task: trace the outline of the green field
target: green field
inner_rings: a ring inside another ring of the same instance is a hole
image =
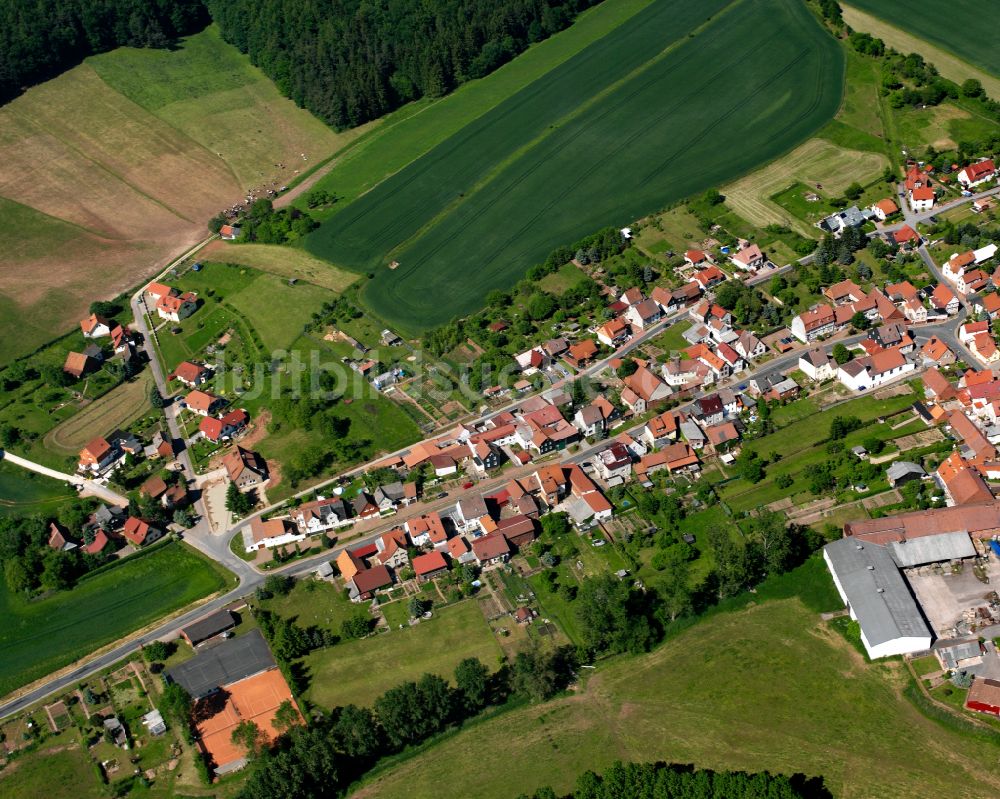
[[[106,571],[101,571],[82,581],[75,588],[33,602],[13,595],[0,585],[0,616],[5,620],[0,629],[0,695],[60,668],[133,631],[226,586],[228,582],[224,572],[183,544],[168,542],[137,558],[130,558]]]
[[[900,693],[906,675],[901,663],[866,665],[849,643],[820,621],[817,611],[838,605],[820,559],[791,576],[817,595],[807,606],[795,599],[769,599],[744,610],[713,614],[645,656],[619,659],[588,677],[583,687],[565,698],[507,713],[453,736],[383,773],[353,795],[367,799],[432,799],[445,795],[505,799],[550,784],[559,794],[571,788],[577,775],[588,768],[599,771],[617,759],[689,763],[699,767],[821,775],[830,794],[846,799],[948,796],[958,784],[964,797],[995,797],[1000,781],[996,771],[978,766],[996,759],[998,748],[963,737],[923,717]],[[500,751],[516,768],[480,768],[483,752]],[[762,585],[756,600],[769,595]]]
[[[79,743],[75,742],[68,745],[52,746],[17,760],[9,767],[0,773],[0,793],[10,797],[74,797],[80,799],[99,799],[107,795],[97,778],[94,765]]]
[[[952,0],[945,2],[938,0],[850,0],[850,5],[881,18],[889,23],[935,44],[968,62],[1000,77],[1000,51],[990,36],[974,35],[974,31],[996,30],[1000,25],[1000,5],[976,0]]]
[[[465,657],[477,657],[492,670],[501,654],[501,650],[475,601],[466,601],[435,612],[434,617],[411,628],[395,630],[362,640],[345,642],[309,655],[305,661],[311,683],[307,693],[309,700],[327,708],[349,704],[367,705],[391,687],[408,680],[416,680],[425,673],[434,673],[450,678],[457,663]]]
[[[609,224],[624,224],[669,202],[734,177],[791,148],[832,117],[839,103],[843,69],[842,52],[802,4],[790,0],[697,4],[657,0],[634,17],[474,121],[353,203],[346,204],[305,242],[308,250],[341,266],[376,274],[365,286],[363,297],[376,313],[407,330],[421,330],[476,307],[488,289],[509,286],[529,265],[542,261],[551,249]],[[401,263],[394,271],[385,267],[393,258]],[[466,275],[476,275],[471,292]]]
[[[87,62],[107,85],[225,160],[242,186],[259,185],[262,174],[273,175],[273,164],[297,155],[282,175],[288,183],[294,178],[294,169],[302,170],[329,153],[363,134],[366,126],[338,134],[282,96],[275,85],[250,63],[236,48],[225,43],[214,24],[201,33],[185,38],[180,48],[123,48],[90,58]]]
[[[0,515],[29,515],[50,513],[71,498],[77,493],[64,484],[52,479],[0,461]]]

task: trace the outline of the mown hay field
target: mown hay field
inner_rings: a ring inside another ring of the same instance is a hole
[[[1000,25],[1000,5],[979,0],[853,0],[843,7],[844,18],[852,28],[875,35],[903,53],[918,52],[937,66],[942,75],[960,83],[970,77],[982,78],[977,74],[969,74],[969,65],[989,73],[995,78],[1000,78],[1000,52],[994,39],[984,32],[997,30]],[[947,52],[949,58],[943,58],[941,53],[933,54],[920,44],[920,39]],[[862,13],[882,20],[889,25],[879,26],[862,17]],[[996,100],[1000,93],[987,87],[988,93]],[[917,39],[917,44],[899,38]],[[993,80],[994,87],[1000,84]]]
[[[364,290],[364,299],[375,312],[407,330],[423,329],[475,308],[489,289],[508,286],[532,264],[542,261],[550,250],[608,224],[625,224],[670,202],[739,175],[791,148],[832,117],[840,102],[844,61],[839,47],[802,4],[789,1],[691,3],[657,0],[624,24],[507,100],[340,212],[307,239],[307,249],[339,265],[376,273]],[[400,261],[397,269],[386,268],[390,260]]]
[[[83,580],[74,588],[32,601],[11,594],[4,584],[0,584],[0,612],[5,620],[0,632],[0,696],[58,669],[139,628],[224,587],[227,582],[223,570],[182,543],[168,542]]]
[[[824,194],[834,196],[842,194],[849,184],[855,181],[865,184],[877,178],[888,163],[888,159],[876,153],[856,151],[842,148],[822,139],[811,139],[784,157],[722,188],[727,204],[745,219],[759,226],[771,224],[787,224],[806,236],[813,236],[816,231],[790,214],[771,199],[773,195],[798,182],[811,186],[822,185]]]
[[[211,28],[183,41],[176,50],[139,50],[124,48],[92,58],[54,79],[33,88],[0,109],[0,242],[5,256],[0,262],[0,363],[30,351],[76,324],[93,300],[110,298],[129,288],[208,235],[206,223],[215,213],[241,199],[249,187],[273,180],[290,182],[296,174],[351,143],[363,130],[337,135],[284,97],[250,62]]]
[[[74,415],[51,430],[45,437],[45,447],[65,455],[76,454],[89,442],[98,436],[106,435],[118,428],[125,428],[149,408],[149,388],[152,383],[151,372],[147,370],[138,376],[120,385],[86,406]]]
[[[845,799],[903,799],[946,795],[959,783],[965,796],[988,799],[1000,789],[1000,776],[979,764],[996,762],[997,747],[965,737],[925,717],[900,694],[906,682],[902,663],[867,664],[850,644],[797,599],[771,599],[744,610],[717,613],[644,656],[618,659],[589,677],[581,689],[564,698],[512,711],[469,728],[386,770],[354,793],[355,799],[437,799],[470,796],[504,799],[550,784],[559,795],[571,789],[578,774],[588,769],[600,771],[617,759],[684,763],[706,768],[774,772],[822,777],[831,795]],[[798,579],[830,583],[821,559],[815,558],[797,575]],[[482,752],[502,751],[514,769],[481,768]]]

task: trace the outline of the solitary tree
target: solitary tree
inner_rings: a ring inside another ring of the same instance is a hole
[[[833,346],[831,354],[835,361],[840,365],[844,364],[851,360],[852,356],[851,351],[842,343],[838,343]]]
[[[242,747],[245,751],[248,757],[255,757],[263,750],[266,740],[262,732],[256,723],[251,720],[244,720],[237,725],[233,730],[231,734],[231,740],[233,744]]]

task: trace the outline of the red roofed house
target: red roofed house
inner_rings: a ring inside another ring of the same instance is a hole
[[[63,371],[75,379],[79,379],[93,371],[98,367],[98,362],[94,359],[83,353],[69,352],[64,363]]]
[[[904,184],[907,191],[917,188],[931,185],[930,179],[926,172],[921,170],[915,165],[907,171]]]
[[[414,557],[411,563],[415,574],[418,580],[423,582],[447,571],[448,565],[446,560],[441,552],[437,551],[428,552]]]
[[[199,425],[199,432],[208,440],[214,442],[230,438],[244,428],[249,423],[249,416],[244,409],[236,409],[229,412],[219,419],[212,417],[204,417]]]
[[[624,379],[626,389],[631,394],[627,399],[623,390],[622,401],[629,405],[634,414],[643,414],[650,404],[666,399],[672,391],[664,382],[645,366],[640,366],[635,372]]]
[[[795,337],[804,343],[810,342],[819,337],[833,333],[835,329],[835,317],[834,310],[830,306],[821,304],[797,316],[792,320],[791,331]]]
[[[704,251],[695,249],[690,249],[685,252],[684,260],[688,264],[697,267],[701,267],[703,264],[712,262]]]
[[[177,295],[168,295],[160,298],[156,303],[156,310],[161,319],[178,322],[192,314],[197,308],[197,296],[190,292]]]
[[[146,291],[150,296],[154,302],[156,302],[163,297],[179,293],[176,290],[162,283],[156,282],[152,282],[146,287]]]
[[[927,211],[932,209],[935,201],[935,195],[933,190],[928,187],[916,187],[908,192],[909,203],[912,211],[917,212]]]
[[[496,528],[507,540],[510,545],[519,548],[525,546],[537,537],[537,531],[534,519],[526,515],[522,514],[498,521]]]
[[[877,219],[882,222],[899,212],[899,208],[893,200],[889,199],[883,199],[872,205],[871,209]]]
[[[480,566],[485,568],[505,562],[510,557],[510,545],[502,533],[498,531],[472,540],[472,549]]]
[[[196,389],[188,393],[183,401],[183,406],[188,410],[194,413],[203,416],[207,416],[214,411],[225,401],[210,393],[201,391]]]
[[[969,710],[995,716],[1000,716],[1000,681],[976,675],[973,680],[965,700],[964,707]]]
[[[112,322],[95,314],[91,314],[90,316],[80,322],[80,327],[85,338],[98,338],[110,335]]]
[[[976,468],[964,461],[958,452],[953,452],[951,456],[941,463],[936,473],[937,480],[945,492],[949,506],[992,501],[994,496]]]
[[[921,350],[921,355],[925,362],[929,362],[934,363],[940,366],[945,366],[954,363],[956,359],[955,355],[945,343],[934,335],[924,346]]]
[[[236,240],[240,235],[241,230],[238,226],[234,226],[229,224],[225,224],[220,227],[219,232],[220,237],[225,240]]]
[[[995,292],[985,295],[982,299],[983,308],[986,312],[991,320],[995,320],[1000,314],[1000,293]]]
[[[237,446],[223,457],[223,465],[230,480],[236,484],[241,490],[266,481],[268,477],[266,462],[260,455],[255,452]]]
[[[909,225],[903,225],[900,229],[892,233],[893,242],[902,247],[918,246],[921,242],[921,236]]]
[[[966,269],[975,263],[975,253],[971,250],[960,253],[953,253],[948,260],[942,266],[942,271],[945,278],[953,282],[960,280],[964,274]]]
[[[79,456],[78,469],[84,471],[101,472],[111,464],[117,457],[117,451],[106,439],[99,437],[89,442],[80,452]]]
[[[966,272],[956,283],[956,287],[961,293],[966,294],[972,293],[980,290],[989,282],[990,278],[988,274],[981,269],[975,269]]]
[[[630,333],[628,325],[622,319],[612,319],[597,329],[597,336],[599,341],[606,346],[614,348],[628,339]]]
[[[164,534],[158,529],[153,527],[143,520],[133,516],[129,516],[124,525],[122,531],[122,535],[129,541],[137,546],[141,546],[152,542],[160,538]]]
[[[926,396],[941,402],[947,401],[955,397],[956,391],[954,387],[937,368],[931,368],[926,371],[922,378]]]
[[[757,244],[752,244],[735,253],[731,258],[732,263],[738,267],[747,271],[755,271],[763,267],[766,262],[766,258]]]
[[[95,555],[100,553],[108,543],[109,540],[107,535],[103,529],[98,528],[95,532],[91,542],[82,547],[84,553],[91,555]]]
[[[584,339],[569,346],[565,358],[571,365],[577,368],[583,367],[591,361],[599,352],[599,348],[596,342],[592,339]]]
[[[351,601],[356,602],[366,601],[372,598],[377,591],[387,588],[392,585],[392,576],[385,566],[379,565],[372,568],[359,570],[346,583]]]
[[[724,272],[716,266],[712,265],[698,271],[693,274],[692,279],[700,285],[703,291],[725,280],[726,276]]]
[[[985,183],[995,178],[997,174],[994,162],[990,159],[986,159],[973,164],[969,165],[964,168],[958,173],[957,178],[958,182],[966,189]]]
[[[841,305],[849,303],[855,303],[864,300],[867,296],[864,291],[851,280],[847,279],[834,284],[825,289],[822,293],[835,305]]]
[[[211,374],[210,370],[205,366],[187,361],[185,361],[178,365],[170,377],[177,380],[190,387],[194,388],[206,382]]]
[[[51,549],[59,551],[68,551],[77,548],[78,544],[67,538],[57,524],[50,522],[48,544]]]
[[[931,305],[936,309],[944,312],[949,315],[954,315],[958,313],[960,306],[960,301],[953,291],[945,283],[939,283],[931,294],[930,301]]]

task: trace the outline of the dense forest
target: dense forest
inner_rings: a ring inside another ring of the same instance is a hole
[[[4,0],[0,5],[0,103],[8,102],[30,86],[55,76],[92,54],[104,52],[125,45],[139,47],[165,47],[180,36],[200,30],[209,20],[202,0]]]
[[[206,0],[211,16],[220,27],[224,38],[243,52],[274,81],[284,94],[336,128],[352,127],[381,116],[411,100],[444,95],[463,82],[486,75],[538,41],[568,26],[579,12],[600,0],[422,0],[381,0],[377,3],[358,0]]]

